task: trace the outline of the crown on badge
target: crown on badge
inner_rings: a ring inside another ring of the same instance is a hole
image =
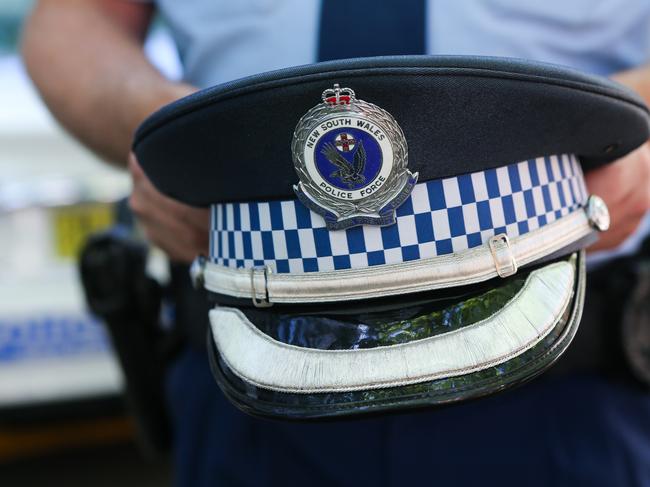
[[[334,84],[334,88],[329,88],[323,91],[322,96],[323,102],[332,105],[348,105],[356,99],[355,93],[352,89],[348,88],[340,88],[339,84]]]

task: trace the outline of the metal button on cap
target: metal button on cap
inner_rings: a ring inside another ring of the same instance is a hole
[[[591,195],[588,200],[585,210],[589,221],[593,228],[601,232],[609,230],[610,225],[610,215],[606,204],[603,199],[595,195]]]
[[[202,289],[204,285],[205,279],[205,269],[207,260],[205,256],[199,255],[195,259],[192,263],[189,270],[191,280],[192,284],[195,289]]]

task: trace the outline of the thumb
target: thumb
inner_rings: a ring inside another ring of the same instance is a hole
[[[128,169],[131,175],[134,180],[140,180],[144,178],[144,173],[141,167],[138,162],[135,154],[131,151],[128,157]]]

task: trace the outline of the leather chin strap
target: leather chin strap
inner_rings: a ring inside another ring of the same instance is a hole
[[[555,254],[560,255],[564,249],[574,247],[576,242],[583,241],[595,233],[594,217],[588,213],[592,205],[588,205],[582,210],[576,211],[540,228],[510,240],[505,234],[497,235],[481,246],[456,253],[400,263],[356,269],[296,274],[274,274],[270,268],[234,269],[204,261],[201,272],[205,288],[212,292],[238,298],[250,298],[257,307],[265,307],[277,303],[311,303],[344,301],[376,298],[474,284],[498,277],[506,277],[514,274],[519,267],[542,261]]]

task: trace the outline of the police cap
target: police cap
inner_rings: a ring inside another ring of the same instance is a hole
[[[208,346],[215,379],[231,401],[247,412],[273,417],[312,418],[358,414],[451,403],[486,395],[523,382],[542,372],[564,352],[578,328],[585,290],[585,249],[610,223],[603,200],[587,193],[582,172],[624,156],[649,138],[649,111],[637,96],[614,82],[557,66],[501,58],[402,56],[335,61],[265,73],[204,90],[166,106],[143,123],[136,134],[134,150],[147,175],[162,192],[188,204],[211,207],[210,255],[198,260],[193,270],[212,298]]]

